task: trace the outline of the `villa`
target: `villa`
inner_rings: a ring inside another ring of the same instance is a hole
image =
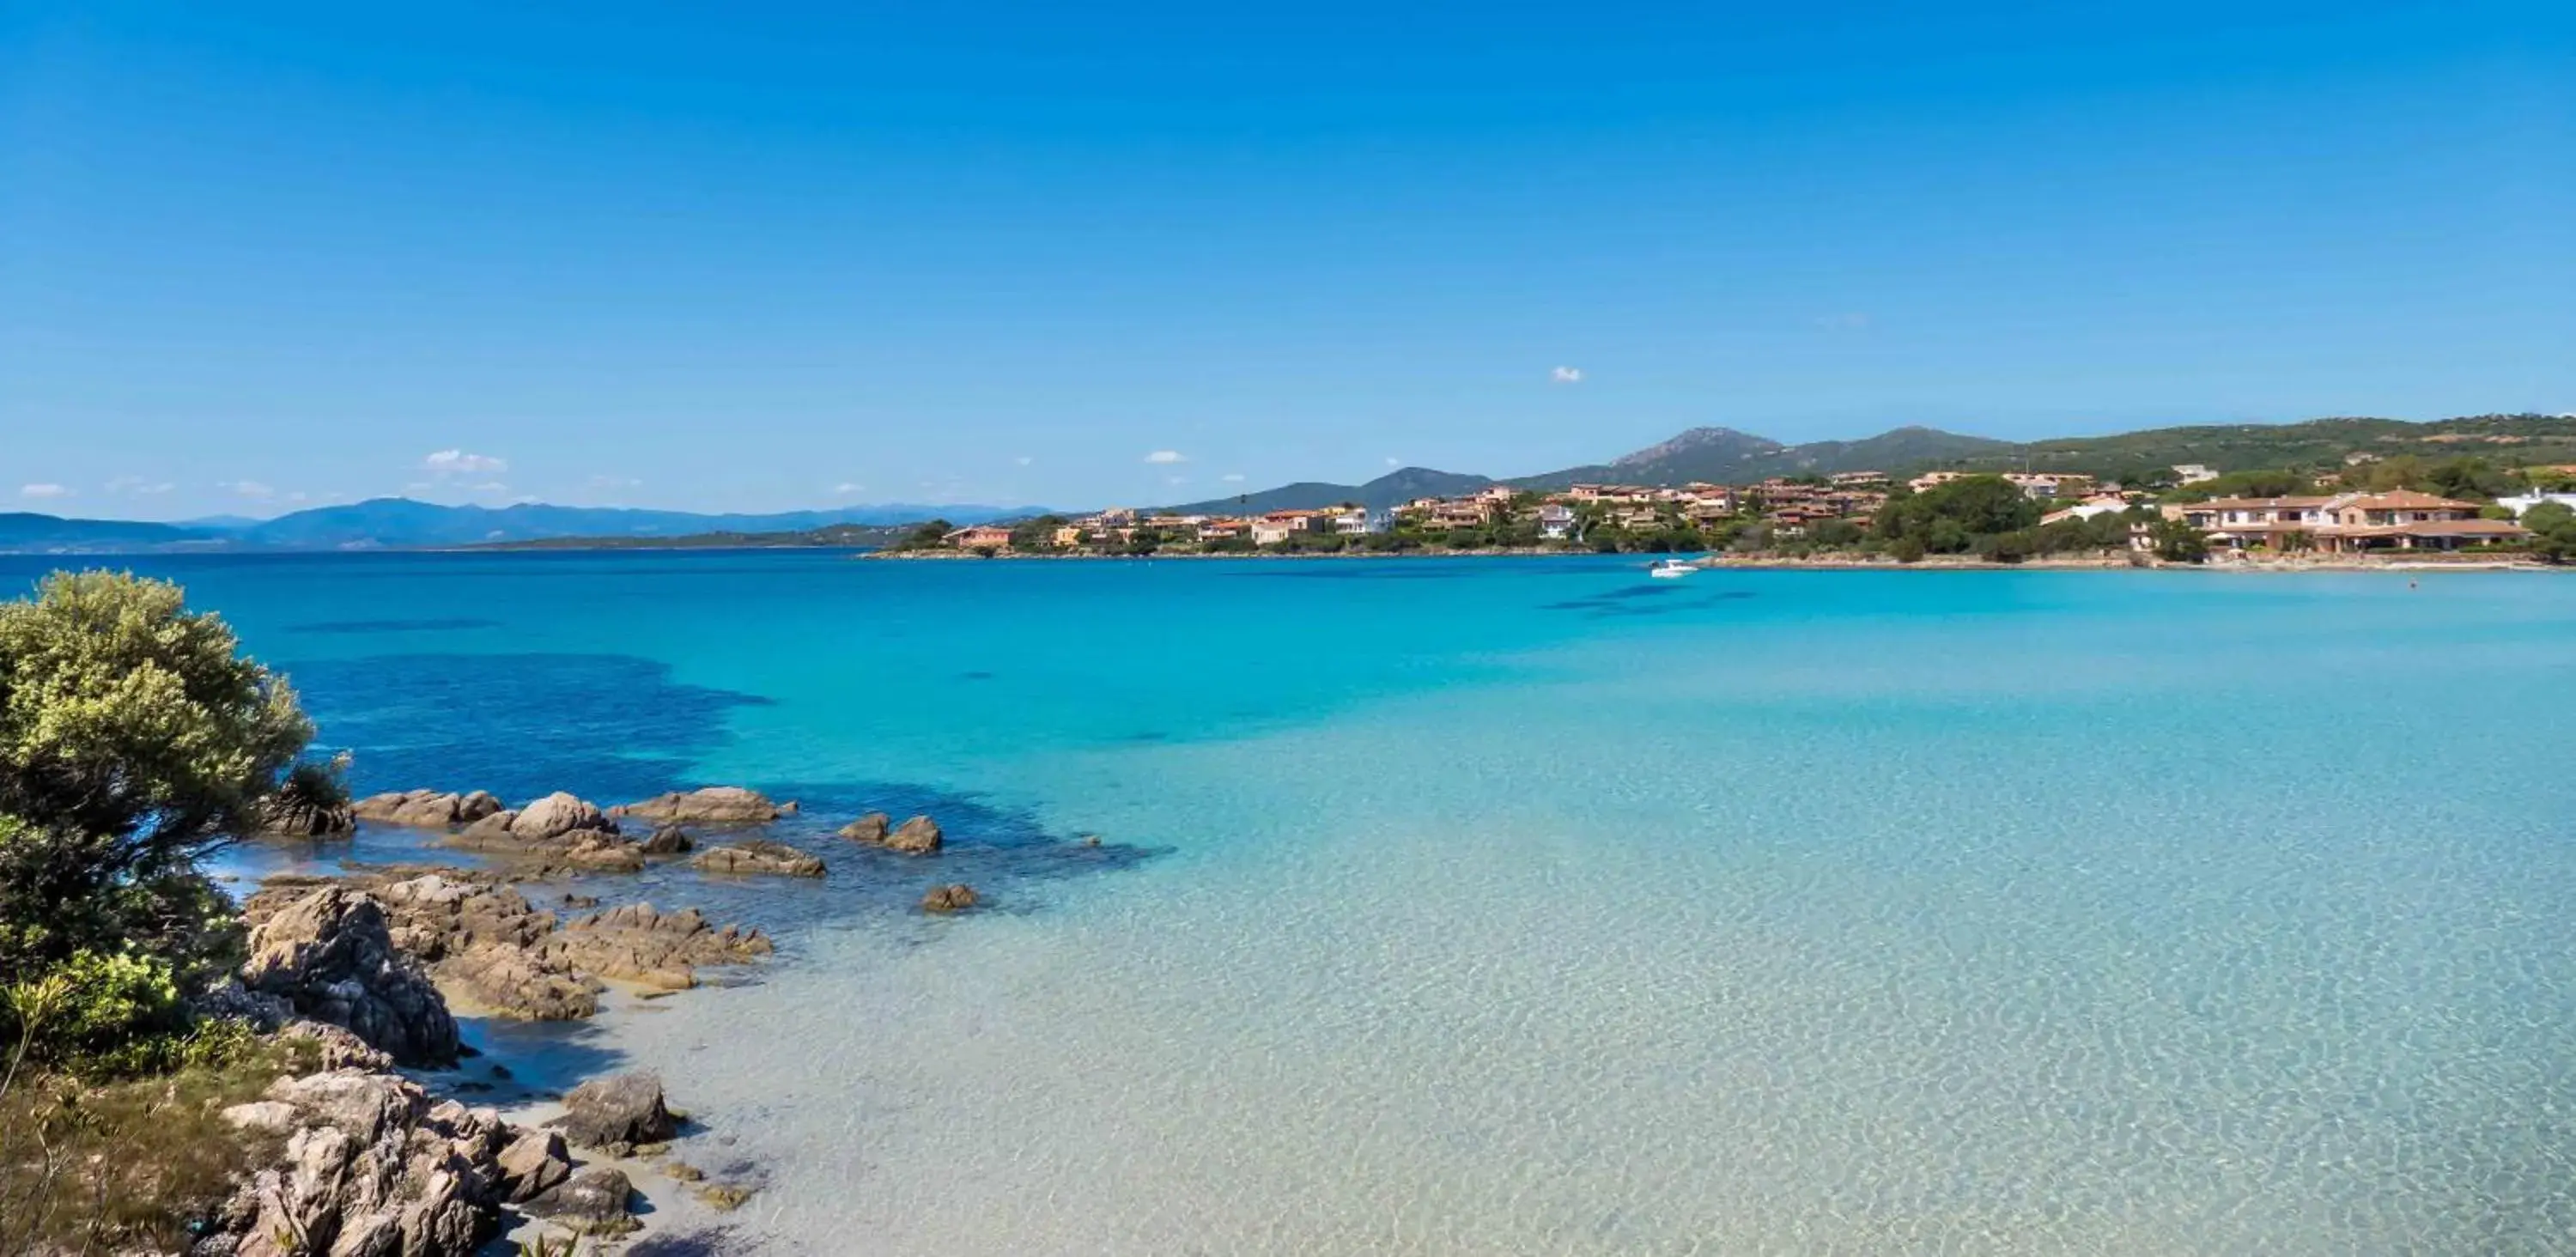
[[[2115,493],[2098,493],[2075,505],[2062,508],[2044,515],[2040,523],[2044,525],[2074,520],[2090,519],[2100,515],[2124,512],[2130,508],[2130,503],[2123,495]]]
[[[2213,543],[2232,550],[2315,548],[2334,554],[2391,549],[2455,550],[2462,545],[2517,540],[2528,532],[2511,521],[2482,519],[2479,505],[2412,491],[2349,493],[2328,497],[2226,498],[2162,508],[2165,515],[2205,532]]]
[[[977,525],[955,530],[945,535],[943,541],[961,550],[980,550],[985,549],[1002,550],[1010,548],[1011,533],[1009,529],[991,525]]]
[[[2411,490],[2377,494],[2348,494],[2333,499],[2324,511],[2333,524],[2317,536],[2322,547],[2337,552],[2356,552],[2387,548],[2452,550],[2462,545],[2518,540],[2530,534],[2514,521],[2483,519],[2477,504],[2452,500]]]
[[[2020,489],[2026,497],[2047,500],[2082,496],[2092,491],[2095,481],[2091,475],[2078,473],[2006,473],[2003,478]]]
[[[1575,514],[1570,508],[1560,503],[1551,502],[1544,505],[1539,509],[1537,517],[1542,538],[1548,540],[1565,540],[1573,536],[1577,521]]]

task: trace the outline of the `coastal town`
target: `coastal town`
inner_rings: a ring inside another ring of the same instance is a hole
[[[2575,545],[2576,465],[2531,467],[2496,476],[2399,468],[2393,476],[2358,458],[2337,478],[2261,472],[2223,474],[2197,464],[2174,465],[2152,483],[2124,483],[2083,473],[1932,471],[1902,479],[1874,471],[1766,479],[1747,485],[1578,483],[1548,492],[1497,483],[1456,496],[1418,498],[1379,509],[1356,503],[1235,514],[1124,509],[968,526],[926,525],[888,553],[1004,556],[1281,555],[1558,552],[1709,553],[1792,559],[1844,556],[1903,562],[1946,553],[2004,562],[2076,553],[2168,561],[2523,555],[2555,561]],[[2450,494],[2413,486],[2448,478]]]

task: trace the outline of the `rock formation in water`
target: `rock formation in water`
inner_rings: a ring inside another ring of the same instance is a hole
[[[695,909],[667,914],[647,904],[626,905],[563,922],[493,875],[454,870],[423,873],[408,869],[358,876],[345,885],[306,878],[276,878],[245,905],[245,915],[263,925],[315,893],[361,889],[388,921],[389,948],[413,956],[461,998],[497,1014],[527,1020],[569,1020],[593,1015],[603,981],[623,981],[661,990],[695,986],[698,965],[744,963],[772,953],[772,943],[761,931],[712,925]]]
[[[883,813],[870,813],[838,831],[840,837],[910,855],[926,855],[938,852],[945,841],[940,827],[928,816],[918,815],[889,830],[889,818]]]
[[[809,877],[823,877],[827,870],[822,861],[792,846],[767,840],[744,840],[735,843],[709,848],[692,857],[690,864],[701,871],[729,875],[775,875]]]
[[[505,809],[495,796],[479,790],[464,794],[417,789],[369,796],[350,805],[355,819],[384,824],[421,828],[442,828],[471,824]]]
[[[718,786],[683,792],[673,792],[609,809],[608,815],[613,818],[632,818],[669,823],[694,823],[728,825],[769,823],[795,810],[795,803],[777,804],[759,792],[732,786]]]
[[[648,1072],[631,1072],[583,1082],[565,1097],[566,1113],[547,1124],[560,1129],[571,1143],[621,1157],[630,1154],[638,1145],[665,1143],[678,1134],[678,1119],[668,1110],[660,1077]]]
[[[647,857],[685,854],[691,851],[695,845],[692,836],[678,826],[666,824],[658,827],[640,845],[640,852]]]
[[[530,1215],[545,1218],[580,1235],[610,1237],[626,1234],[640,1228],[631,1213],[631,1202],[635,1194],[628,1176],[614,1167],[592,1166],[574,1173],[564,1182],[526,1201],[521,1208]]]
[[[925,895],[920,905],[923,911],[935,914],[953,914],[973,908],[979,903],[979,896],[971,887],[963,884],[949,884],[932,887]]]
[[[525,842],[541,842],[565,837],[579,831],[615,834],[620,827],[597,806],[566,792],[558,791],[535,801],[514,814],[508,825],[509,835]]]

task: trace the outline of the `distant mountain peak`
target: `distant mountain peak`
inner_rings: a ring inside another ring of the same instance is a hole
[[[1721,450],[1732,456],[1752,456],[1773,453],[1786,447],[1773,440],[1722,426],[1702,426],[1689,429],[1661,443],[1623,455],[1613,460],[1608,466],[1625,468],[1648,464],[1686,453]]]

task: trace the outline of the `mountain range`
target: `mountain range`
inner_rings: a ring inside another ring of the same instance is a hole
[[[2104,436],[2015,443],[1910,425],[1858,440],[1788,444],[1725,427],[1699,427],[1608,461],[1508,480],[1411,466],[1362,483],[1301,482],[1163,509],[1195,513],[1254,513],[1356,502],[1377,510],[1419,498],[1464,494],[1494,484],[1548,491],[1584,481],[1669,486],[1695,482],[1746,484],[1766,478],[1870,470],[1906,477],[1927,470],[2057,470],[2117,477],[2194,462],[2221,472],[2262,468],[2332,470],[2357,457],[2447,458],[2472,453],[2506,465],[2576,465],[2576,414],[2471,415],[2425,423],[2373,418],[2330,418],[2283,425],[2235,424],[2161,428]],[[389,498],[304,510],[261,522],[222,517],[173,524],[73,519],[37,514],[0,514],[0,552],[88,552],[435,548],[510,542],[815,534],[841,526],[883,526],[943,518],[960,525],[1043,514],[1039,508],[898,504],[765,514],[722,514],[525,504],[506,507],[448,506]]]
[[[320,550],[374,548],[430,548],[575,537],[617,539],[697,536],[714,533],[760,534],[809,532],[844,525],[886,526],[940,517],[964,524],[1030,513],[1029,509],[971,505],[934,506],[897,504],[766,514],[704,514],[674,511],[519,504],[505,507],[445,506],[397,497],[302,510],[265,521],[203,520],[182,524],[70,519],[38,514],[0,514],[0,551],[101,553],[178,550]]]
[[[1691,483],[1746,484],[1777,476],[1823,475],[1866,470],[1908,476],[1931,470],[2005,471],[2024,470],[2078,471],[2111,478],[2195,462],[2220,472],[2266,468],[2336,469],[2352,456],[2447,458],[2472,453],[2502,464],[2576,464],[2576,415],[2474,415],[2425,423],[2373,418],[2334,418],[2279,425],[2204,425],[2152,429],[2107,436],[2012,442],[1908,425],[1862,439],[1788,444],[1725,427],[1699,427],[1610,461],[1509,479],[1412,467],[1360,484],[1308,482],[1165,509],[1209,513],[1312,509],[1352,501],[1377,509],[1419,497],[1457,495],[1495,484],[1546,492],[1585,482],[1675,486]]]

